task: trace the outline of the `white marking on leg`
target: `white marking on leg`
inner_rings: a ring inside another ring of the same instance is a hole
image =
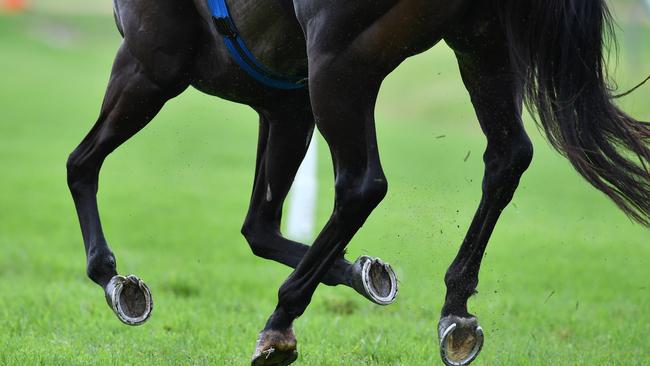
[[[267,187],[266,198],[267,201],[270,202],[272,201],[272,193],[270,183],[269,183]]]

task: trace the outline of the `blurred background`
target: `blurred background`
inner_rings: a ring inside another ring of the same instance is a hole
[[[117,256],[120,273],[136,273],[151,286],[157,307],[149,324],[135,329],[121,325],[105,304],[101,289],[86,278],[83,246],[74,208],[66,184],[65,160],[96,120],[114,55],[121,40],[113,21],[110,1],[64,0],[0,0],[0,365],[155,365],[246,365],[258,331],[275,305],[277,288],[290,272],[286,267],[254,257],[240,233],[252,184],[258,121],[252,110],[189,90],[170,102],[149,126],[108,158],[101,173],[99,202],[106,235]],[[311,307],[296,325],[304,365],[437,365],[436,326],[444,295],[443,275],[459,246],[479,200],[484,141],[449,49],[444,44],[409,60],[387,79],[381,93],[377,113],[378,138],[391,191],[349,246],[348,258],[369,254],[383,258],[395,266],[401,281],[399,301],[386,308],[378,308],[346,288],[319,287]],[[476,365],[647,365],[650,361],[650,243],[648,230],[632,223],[601,194],[590,187],[544,140],[529,117],[526,125],[537,149],[533,164],[497,227],[484,261],[478,295],[470,301],[470,310],[478,315],[486,332],[486,346]],[[650,75],[650,2],[617,0],[611,4],[618,24],[620,51],[610,68],[622,92]],[[325,143],[319,141],[316,227],[323,225],[332,209],[333,189],[331,164]],[[650,121],[650,85],[619,101],[626,111],[640,119]]]

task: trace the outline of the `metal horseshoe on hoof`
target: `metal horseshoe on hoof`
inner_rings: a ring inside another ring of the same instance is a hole
[[[361,256],[354,263],[352,269],[352,286],[357,292],[376,304],[385,306],[393,303],[397,297],[398,289],[398,284],[396,275],[391,266],[378,258],[374,258],[367,256]]]
[[[122,322],[127,325],[136,326],[145,323],[149,318],[153,309],[153,302],[151,293],[148,287],[144,282],[134,275],[130,275],[126,277],[119,275],[115,275],[108,283],[105,290],[107,303]]]
[[[482,350],[484,339],[483,329],[478,323],[477,318],[464,318],[453,316],[448,316],[441,319],[439,323],[438,330],[441,358],[445,365],[450,366],[466,366],[473,362]]]

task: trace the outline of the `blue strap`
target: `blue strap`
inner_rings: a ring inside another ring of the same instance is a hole
[[[259,82],[269,87],[288,90],[305,88],[305,78],[291,77],[280,75],[269,69],[259,62],[245,44],[242,38],[239,34],[231,17],[225,0],[208,0],[208,4],[218,31],[223,37],[224,42],[231,56],[234,60],[246,73]]]

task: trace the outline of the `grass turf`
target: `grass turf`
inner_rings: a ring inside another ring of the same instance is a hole
[[[252,181],[257,127],[255,114],[247,108],[215,99],[191,90],[169,103],[150,126],[110,156],[103,168],[99,200],[106,235],[117,256],[120,273],[136,273],[152,287],[156,307],[152,319],[143,327],[131,328],[121,325],[105,304],[101,290],[85,277],[85,259],[76,216],[65,182],[65,159],[95,121],[112,59],[120,40],[110,17],[97,15],[50,15],[38,12],[0,19],[0,168],[0,365],[187,365],[246,365],[257,333],[275,306],[277,288],[290,272],[286,267],[254,257],[238,232],[246,210]],[[320,287],[307,313],[295,323],[303,365],[429,365],[439,363],[436,326],[444,294],[442,278],[459,245],[479,198],[484,142],[449,50],[442,45],[409,61],[387,80],[379,102],[377,124],[383,163],[391,186],[389,195],[350,244],[349,259],[366,252],[392,262],[402,282],[397,303],[379,309],[349,289]],[[647,336],[650,332],[650,246],[647,230],[631,223],[611,203],[585,183],[540,137],[532,123],[527,125],[536,147],[536,156],[512,204],[502,215],[484,260],[479,294],[470,301],[471,310],[478,315],[486,332],[486,345],[475,365],[642,365],[650,362]],[[324,223],[332,207],[332,173],[324,142],[320,144],[320,181],[319,223]],[[650,92],[647,88],[622,101],[627,110],[648,120]],[[631,85],[644,72],[629,70],[624,59],[617,75],[622,85]],[[647,43],[628,48],[647,58],[650,53]]]

